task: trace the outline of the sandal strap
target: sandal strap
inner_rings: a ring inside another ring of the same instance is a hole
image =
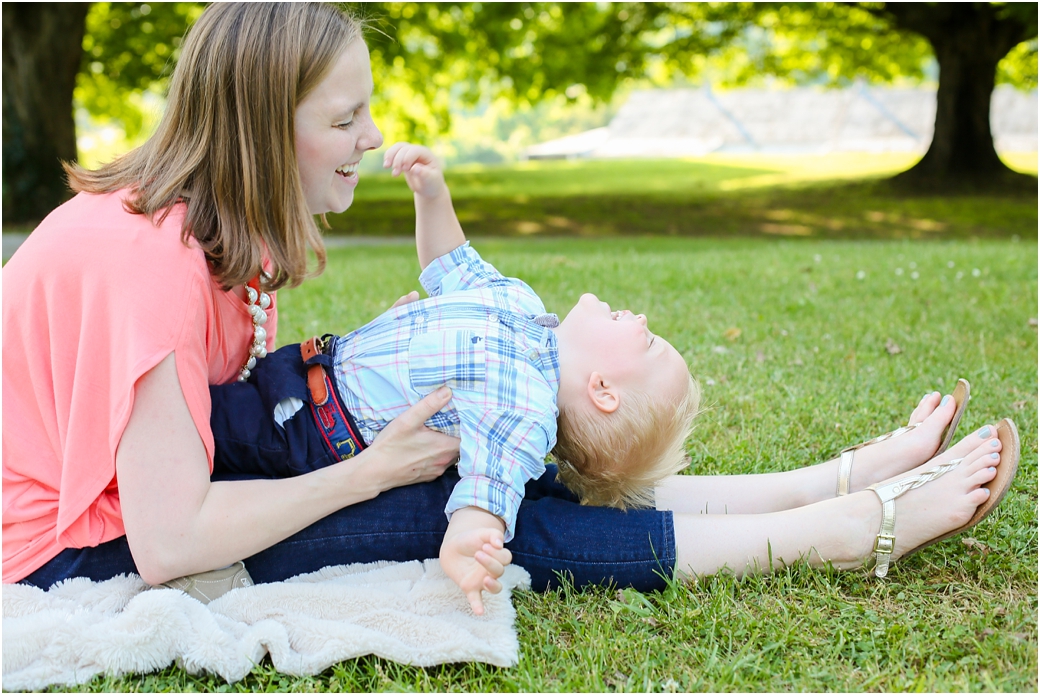
[[[855,453],[854,450],[846,450],[841,452],[836,496],[844,496],[849,494],[851,473]]]
[[[914,429],[924,423],[919,422],[911,424],[862,443],[847,448],[841,451],[836,496],[843,496],[849,494],[851,474],[855,451],[870,445],[882,442],[901,435]]]
[[[895,547],[895,500],[907,492],[930,482],[956,468],[963,459],[954,459],[915,476],[911,476],[886,484],[875,484],[865,488],[875,492],[882,504],[882,519],[879,531],[875,539],[873,550],[875,562],[874,570],[877,577],[882,578],[886,576],[891,562],[891,557]]]
[[[913,430],[923,424],[923,422],[913,423],[869,440],[842,450],[842,453],[855,451],[870,445],[876,444],[901,435]]]

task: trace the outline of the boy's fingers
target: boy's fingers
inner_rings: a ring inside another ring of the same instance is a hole
[[[473,557],[494,579],[500,576],[504,573],[504,565],[494,557],[483,551],[478,551]]]
[[[402,150],[399,157],[400,169],[406,172],[413,172],[416,165],[419,161],[422,154],[422,149],[415,147],[410,147]]]
[[[509,550],[504,548],[495,548],[489,544],[484,544],[481,550],[490,557],[492,557],[504,566],[511,563],[511,554]]]
[[[383,164],[384,168],[389,168],[391,165],[395,156],[401,149],[408,144],[404,142],[398,142],[391,146],[384,155]]]
[[[501,583],[497,580],[491,577],[486,577],[484,580],[484,589],[490,593],[495,594],[500,593],[503,587]]]
[[[481,589],[477,589],[466,592],[467,597],[470,603],[471,608],[476,615],[483,615],[484,612],[484,608],[481,596]]]

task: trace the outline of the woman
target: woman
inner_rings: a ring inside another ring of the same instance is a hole
[[[276,301],[265,309],[261,293],[294,286],[322,269],[325,252],[312,215],[344,211],[352,202],[359,160],[383,141],[369,114],[372,80],[360,25],[326,4],[213,4],[191,29],[173,77],[166,114],[156,134],[141,148],[93,173],[69,166],[70,185],[80,193],[41,224],[4,270],[3,580],[42,586],[73,576],[101,579],[132,571],[153,585],[243,559],[256,582],[274,581],[332,564],[435,557],[447,523],[442,508],[458,477],[447,468],[457,453],[457,442],[422,426],[451,396],[437,391],[398,418],[359,456],[310,474],[283,480],[210,480],[213,456],[208,386],[241,377],[275,343]],[[974,522],[998,501],[1014,472],[1013,429],[982,428],[930,462],[957,409],[952,399],[930,394],[913,412],[913,431],[859,450],[848,496],[835,497],[839,460],[792,472],[758,476],[674,477],[658,489],[658,509],[622,511],[582,506],[554,481],[555,469],[529,484],[509,549],[540,589],[554,585],[562,572],[581,584],[611,581],[641,589],[659,588],[675,569],[684,575],[763,570],[802,558],[854,568],[870,558],[876,537],[892,538],[893,521],[877,499],[898,496],[899,522],[886,558],[894,558]],[[919,466],[909,491],[863,489]],[[307,269],[307,251],[317,254],[318,268]]]

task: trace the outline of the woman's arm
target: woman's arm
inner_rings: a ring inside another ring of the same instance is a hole
[[[368,449],[351,459],[305,475],[287,479],[210,482],[206,452],[181,390],[173,353],[137,381],[133,410],[116,453],[117,476],[123,520],[130,548],[143,580],[154,585],[181,576],[222,567],[265,549],[340,508],[376,497],[382,491],[408,484],[432,480],[441,475],[458,455],[458,440],[425,428],[424,422],[450,400],[450,389],[435,391],[391,423]]]

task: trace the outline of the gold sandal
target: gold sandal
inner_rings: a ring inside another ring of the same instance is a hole
[[[891,439],[911,431],[923,423],[917,422],[906,426],[857,445],[844,449],[841,453],[839,468],[836,496],[843,496],[849,494],[852,468],[855,452],[859,449]],[[959,379],[952,395],[957,406],[954,416],[944,432],[940,446],[932,456],[936,456],[946,451],[953,439],[958,425],[966,409],[967,404],[970,398],[970,384],[964,379]]]
[[[875,562],[874,574],[881,579],[887,575],[895,545],[895,500],[902,495],[935,479],[956,468],[964,459],[955,459],[920,474],[885,484],[879,483],[865,488],[875,492],[882,503],[882,522],[872,550]],[[1004,419],[997,425],[997,435],[1002,444],[1000,464],[995,478],[984,486],[991,493],[988,499],[980,505],[966,524],[917,547],[902,556],[907,557],[929,546],[961,533],[976,525],[996,507],[1007,493],[1016,474],[1020,455],[1020,443],[1016,427],[1011,419]]]

